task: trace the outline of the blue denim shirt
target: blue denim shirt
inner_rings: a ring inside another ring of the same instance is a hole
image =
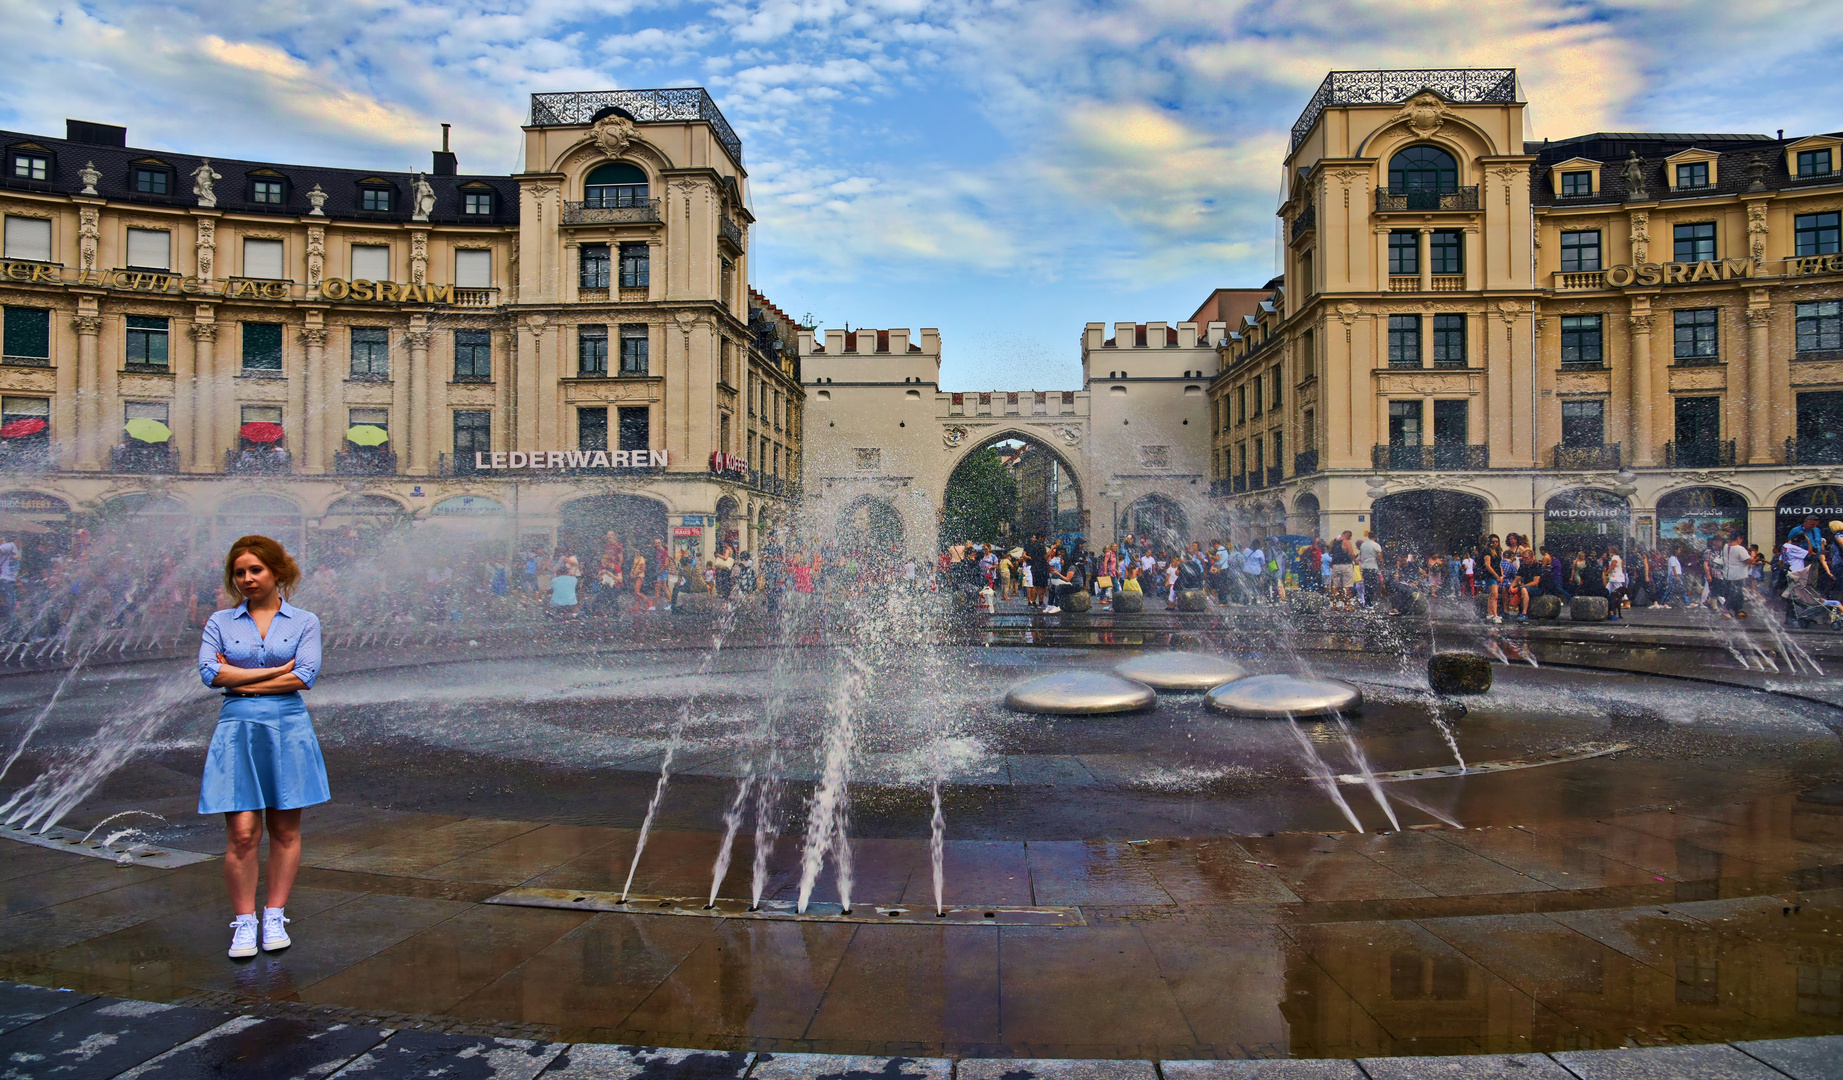
[[[313,686],[322,661],[321,626],[313,613],[295,607],[284,600],[272,622],[266,639],[259,634],[254,618],[248,613],[247,602],[234,609],[219,610],[212,614],[204,627],[198,661],[202,681],[209,687],[222,669],[216,655],[222,653],[234,668],[263,668],[277,666],[292,658],[296,662],[292,672],[308,689]]]

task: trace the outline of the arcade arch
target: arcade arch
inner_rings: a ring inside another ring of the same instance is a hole
[[[1086,533],[1088,522],[1078,475],[1064,451],[1036,435],[1016,429],[997,432],[966,450],[949,473],[940,499],[942,544],[963,540],[995,541],[1032,535],[1063,536]],[[1007,495],[1000,477],[1008,474],[1013,490]]]

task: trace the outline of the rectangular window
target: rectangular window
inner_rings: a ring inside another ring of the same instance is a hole
[[[1256,418],[1261,417],[1263,410],[1263,376],[1255,376],[1251,385],[1251,395],[1253,406],[1251,415]]]
[[[476,454],[491,455],[491,413],[487,410],[456,410],[453,414],[453,435],[455,472],[470,473],[475,469]]]
[[[382,327],[353,327],[350,332],[351,363],[350,372],[352,379],[370,381],[386,381],[389,377],[389,330]]]
[[[278,406],[245,405],[240,407],[239,424],[256,423],[271,423],[280,426],[283,421],[283,409]]]
[[[1560,234],[1560,269],[1565,272],[1597,271],[1601,269],[1601,234],[1599,230],[1565,231]]]
[[[1388,240],[1389,262],[1389,274],[1393,276],[1414,275],[1419,274],[1419,260],[1418,233],[1412,231],[1397,230],[1389,232]]]
[[[604,451],[608,449],[608,410],[606,406],[578,408],[578,449],[588,451]]]
[[[1430,255],[1431,273],[1437,275],[1458,275],[1464,273],[1463,258],[1463,233],[1456,230],[1439,230],[1430,233]]]
[[[1796,449],[1799,464],[1843,464],[1843,392],[1833,391],[1797,393],[1795,429],[1797,441]]]
[[[1592,178],[1593,174],[1589,171],[1563,172],[1562,179],[1562,196],[1567,197],[1585,196],[1593,194]]]
[[[648,374],[649,367],[648,346],[648,328],[644,325],[622,325],[620,331],[620,371],[623,376],[643,376]]]
[[[1468,443],[1469,401],[1460,400],[1438,400],[1434,402],[1434,420],[1433,441],[1436,446],[1462,446]]]
[[[1423,401],[1416,400],[1390,400],[1389,405],[1389,443],[1391,447],[1406,446],[1420,446],[1422,441]]]
[[[1715,223],[1710,222],[1703,223],[1680,224],[1673,227],[1674,249],[1673,260],[1677,262],[1696,262],[1716,259]]]
[[[139,419],[152,419],[164,424],[169,421],[169,405],[165,402],[131,402],[124,402],[124,422]]]
[[[392,207],[392,190],[384,188],[362,188],[361,192],[360,209],[367,211],[389,211]]]
[[[251,197],[253,202],[260,204],[279,205],[284,202],[284,182],[279,180],[265,180],[259,179],[252,182]]]
[[[492,253],[487,250],[457,250],[455,254],[455,273],[454,282],[457,287],[472,288],[490,288],[493,282],[492,265]]]
[[[1720,429],[1720,398],[1711,396],[1679,397],[1675,399],[1675,427],[1674,436],[1677,466],[1709,467],[1718,464],[1704,451],[1718,444]]]
[[[1433,316],[1433,365],[1437,368],[1463,368],[1467,365],[1466,342],[1466,316],[1457,314],[1443,314]]]
[[[169,367],[170,322],[166,317],[128,316],[126,320],[126,350],[125,363],[131,371],[137,368],[156,368],[164,371]]]
[[[1279,469],[1283,467],[1283,436],[1281,432],[1276,431],[1271,434],[1271,468]]]
[[[1309,453],[1315,450],[1316,446],[1315,421],[1315,410],[1306,410],[1302,415],[1302,442],[1304,451]]]
[[[580,247],[580,287],[604,289],[610,287],[610,247],[606,244],[585,244]]]
[[[37,421],[31,425],[35,430],[0,440],[0,465],[11,466],[21,465],[47,467],[51,464],[50,399],[42,398],[6,396],[0,399],[0,426],[25,421]]]
[[[1718,358],[1718,308],[1674,311],[1675,357],[1679,360],[1707,361]]]
[[[244,239],[243,244],[243,275],[248,278],[271,279],[281,279],[285,277],[284,264],[284,241],[269,239]]]
[[[41,367],[49,363],[50,313],[48,309],[7,306],[0,313],[3,324],[0,328],[0,351],[8,362],[25,362]]]
[[[241,324],[242,330],[242,367],[245,372],[280,372],[283,367],[283,324],[245,322]]]
[[[1416,315],[1391,315],[1388,319],[1388,363],[1390,368],[1417,368],[1422,366],[1421,351],[1421,317]]]
[[[644,406],[634,407],[623,407],[618,408],[618,425],[619,449],[624,451],[645,450],[650,449],[650,409]]]
[[[645,243],[622,243],[620,247],[620,287],[625,288],[637,288],[650,286],[650,246]]]
[[[1843,246],[1839,244],[1843,237],[1843,231],[1840,227],[1840,220],[1843,216],[1839,211],[1795,216],[1795,254],[1800,256],[1834,254],[1843,253]]]
[[[170,176],[166,170],[161,168],[135,167],[132,171],[132,188],[138,194],[168,195],[170,190]]]
[[[1701,188],[1709,186],[1709,163],[1705,162],[1678,164],[1676,170],[1676,187],[1680,189]]]
[[[351,249],[351,277],[356,280],[390,281],[390,248],[386,245],[366,245],[354,244]]]
[[[1599,400],[1570,400],[1561,402],[1562,430],[1562,446],[1566,448],[1585,448],[1600,447],[1604,445],[1604,402]]]
[[[1804,177],[1829,175],[1833,170],[1832,149],[1827,148],[1815,150],[1797,151],[1797,176]]]
[[[4,257],[8,259],[47,262],[52,261],[51,220],[7,215],[4,221]]]
[[[1313,331],[1308,330],[1302,335],[1300,352],[1301,366],[1301,382],[1314,377],[1316,364],[1315,339]]]
[[[47,156],[24,153],[16,153],[13,157],[12,178],[17,179],[35,181],[48,181],[50,160]]]
[[[1795,304],[1795,328],[1796,350],[1798,354],[1835,352],[1843,349],[1843,301],[1830,300]]]
[[[1243,385],[1236,388],[1236,418],[1235,422],[1237,426],[1245,423],[1247,419],[1247,387]]]
[[[470,216],[490,216],[493,211],[493,201],[491,192],[464,192],[462,198],[463,214]]]
[[[134,269],[165,270],[170,269],[170,233],[165,230],[156,230],[129,228],[127,232],[127,266]]]
[[[454,380],[458,382],[482,382],[491,380],[491,332],[486,330],[456,330],[454,334],[455,354]]]
[[[1253,459],[1251,472],[1254,473],[1250,483],[1257,486],[1263,483],[1261,477],[1264,471],[1265,465],[1264,457],[1265,453],[1265,444],[1263,440],[1257,437],[1252,442]]]
[[[579,347],[578,375],[588,377],[605,377],[608,373],[608,330],[605,324],[585,324],[578,327]]]
[[[1282,404],[1282,389],[1281,368],[1276,364],[1269,372],[1269,384],[1271,388],[1270,407],[1279,408]]]
[[[1603,339],[1603,317],[1599,315],[1561,316],[1561,362],[1564,367],[1569,366],[1598,367],[1604,364]]]
[[[363,425],[375,426],[387,432],[389,428],[389,410],[381,408],[353,408],[348,410],[348,428]]]

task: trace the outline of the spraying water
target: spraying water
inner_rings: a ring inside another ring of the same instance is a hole
[[[1423,812],[1449,826],[1459,829],[1465,828],[1457,820],[1448,814],[1424,802],[1397,791],[1395,798],[1399,801]]]
[[[826,707],[831,726],[820,750],[822,769],[820,781],[810,800],[803,848],[797,910],[804,914],[828,853],[833,858],[841,905],[849,912],[852,877],[851,851],[847,829],[849,813],[849,780],[856,749],[857,714],[863,702],[869,667],[850,647],[843,654],[836,688]]]
[[[1457,763],[1462,771],[1466,771],[1468,767],[1461,752],[1451,725],[1442,714],[1437,704],[1433,708],[1431,714],[1432,721],[1453,754]]]
[[[944,917],[944,839],[945,825],[940,790],[940,782],[937,778],[931,785],[932,809],[930,847],[934,895],[938,917]]]
[[[54,709],[66,688],[76,678],[88,656],[83,656],[78,658],[69,670],[59,681],[50,697],[28,726],[17,745],[0,768],[0,779],[2,779],[24,752],[28,745]]]
[[[1394,811],[1375,776],[1371,766],[1343,716],[1339,715],[1337,719],[1338,726],[1344,738],[1347,749],[1365,784],[1394,829],[1399,832],[1401,827]]]
[[[782,765],[778,748],[772,748],[764,775],[756,787],[754,814],[754,856],[752,865],[750,910],[759,910],[767,879],[769,857],[779,833],[779,819],[778,812],[782,781]]]
[[[735,794],[724,814],[725,831],[713,870],[713,878],[707,908],[714,908],[721,887],[730,866],[734,840],[746,811],[748,798],[755,783],[753,763],[746,763]]]
[[[1287,718],[1288,725],[1301,751],[1309,775],[1339,809],[1357,832],[1365,832],[1364,827],[1342,794],[1334,774],[1290,713]]]

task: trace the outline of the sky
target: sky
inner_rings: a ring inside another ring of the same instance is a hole
[[[1275,274],[1277,196],[1288,130],[1327,71],[1337,69],[1516,66],[1537,140],[1608,130],[1806,134],[1843,128],[1843,0],[1421,0],[489,0],[305,0],[70,3],[0,0],[0,127],[60,136],[66,117],[127,125],[130,145],[234,158],[397,170],[425,169],[446,120],[464,172],[517,172],[530,92],[704,85],[741,137],[752,195],[751,283],[791,315],[829,327],[939,327],[944,390],[1076,388],[1083,323],[1187,319],[1214,287],[1258,287]]]

